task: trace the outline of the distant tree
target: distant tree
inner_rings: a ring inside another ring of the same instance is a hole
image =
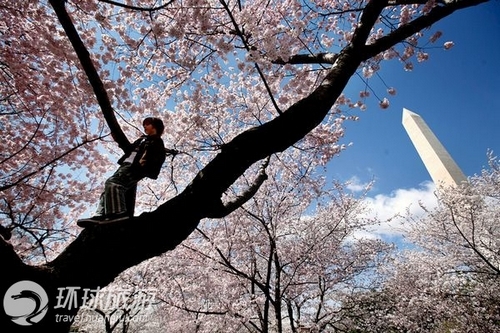
[[[256,176],[259,161],[275,154],[285,167],[295,163],[282,152],[299,149],[318,165],[327,162],[340,150],[336,142],[342,136],[343,108],[363,107],[366,90],[353,100],[342,93],[351,77],[359,71],[366,79],[379,69],[383,60],[398,59],[410,70],[413,62],[426,59],[426,45],[439,37],[440,32],[426,32],[431,25],[458,10],[482,3],[487,0],[465,0],[432,2],[399,0],[329,2],[263,1],[241,2],[211,1],[161,2],[142,0],[124,2],[107,0],[75,1],[57,0],[16,2],[0,0],[0,48],[0,124],[3,140],[0,162],[1,226],[0,252],[3,271],[9,272],[0,284],[2,293],[19,280],[32,280],[43,286],[50,300],[56,299],[60,287],[73,286],[89,289],[105,286],[127,268],[173,249],[195,230],[201,219],[226,217],[255,194],[265,178]],[[110,170],[109,158],[115,159],[116,145],[125,146],[138,131],[134,126],[146,115],[161,115],[167,124],[166,142],[185,153],[168,165],[164,180],[154,184],[144,183],[140,203],[144,213],[129,223],[79,231],[74,223],[97,197],[105,172]],[[49,306],[44,320],[36,325],[21,327],[2,314],[0,325],[10,332],[30,330],[57,332],[67,332],[72,321],[55,322],[56,315],[73,316],[79,308],[59,309]],[[224,193],[231,189],[238,190],[235,201],[223,201]],[[242,176],[255,180],[245,189]],[[389,105],[385,98],[380,101],[382,108]]]
[[[482,174],[469,178],[469,184],[456,188],[443,188],[437,193],[439,205],[435,210],[429,211],[424,219],[412,222],[409,238],[417,247],[402,254],[391,267],[392,273],[382,289],[359,295],[352,318],[355,327],[364,332],[399,332],[403,331],[422,332],[500,332],[500,271],[500,229],[498,222],[500,211],[498,201],[500,197],[500,163],[491,153],[489,159],[490,168],[483,170]]]

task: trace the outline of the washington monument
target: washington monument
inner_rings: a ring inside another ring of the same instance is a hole
[[[427,170],[436,186],[456,186],[467,181],[466,177],[450,155],[422,118],[417,114],[407,109],[403,108],[402,123]]]

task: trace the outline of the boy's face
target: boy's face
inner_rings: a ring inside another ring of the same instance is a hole
[[[157,133],[156,128],[151,124],[153,123],[147,123],[143,125],[145,134],[148,135],[156,135]]]

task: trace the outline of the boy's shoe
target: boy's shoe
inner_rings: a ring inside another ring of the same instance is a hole
[[[77,221],[77,225],[83,228],[85,228],[91,226],[99,225],[116,222],[123,221],[128,219],[131,217],[126,213],[121,213],[117,214],[113,214],[108,216],[95,216],[90,218],[82,219],[81,219]]]
[[[114,214],[107,216],[98,223],[103,224],[117,222],[129,219],[130,218],[129,214],[125,212],[125,213]]]
[[[105,220],[106,217],[104,216],[98,215],[89,218],[81,219],[77,221],[77,225],[83,228],[93,225],[99,224],[101,221]]]

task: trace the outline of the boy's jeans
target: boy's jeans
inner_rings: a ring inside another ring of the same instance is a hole
[[[132,172],[131,165],[127,163],[120,166],[116,172],[111,177],[106,180],[104,191],[101,195],[96,215],[101,216],[109,216],[126,213],[130,216],[133,216],[134,211],[136,187],[138,182],[141,178],[137,178]]]

